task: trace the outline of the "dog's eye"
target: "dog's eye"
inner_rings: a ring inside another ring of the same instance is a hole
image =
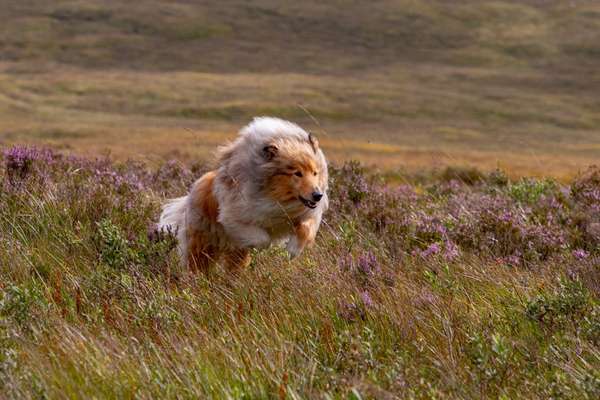
[[[314,172],[314,176],[317,176],[317,172]]]
[[[303,177],[303,175],[301,171],[296,171],[294,175],[299,177]]]

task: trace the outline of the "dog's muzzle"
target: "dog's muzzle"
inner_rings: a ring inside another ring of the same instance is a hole
[[[301,196],[298,196],[299,200],[307,207],[311,209],[312,209],[316,208],[317,204],[317,202],[316,201],[308,200]]]

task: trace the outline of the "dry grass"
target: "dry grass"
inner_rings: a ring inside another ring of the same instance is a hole
[[[255,252],[250,267],[233,277],[217,265],[208,278],[181,268],[170,238],[146,229],[157,218],[163,197],[183,194],[197,174],[177,164],[167,163],[154,170],[138,163],[115,164],[16,148],[0,157],[0,339],[0,398],[92,398],[337,399],[526,398],[596,399],[600,393],[600,288],[598,284],[600,235],[587,229],[598,223],[597,208],[600,169],[566,187],[549,180],[508,181],[497,173],[488,176],[472,170],[447,171],[446,177],[421,179],[420,183],[388,188],[383,177],[364,172],[354,164],[332,170],[331,203],[315,246],[291,262],[281,247]],[[461,174],[469,184],[446,180]]]

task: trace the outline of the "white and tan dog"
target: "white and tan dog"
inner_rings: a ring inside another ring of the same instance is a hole
[[[315,138],[297,125],[277,118],[260,117],[241,130],[238,137],[234,142],[218,149],[218,168],[205,174],[193,184],[190,193],[186,196],[170,200],[163,208],[159,223],[159,229],[168,229],[177,233],[180,254],[183,261],[194,271],[208,272],[210,264],[219,260],[223,255],[225,267],[233,271],[250,264],[249,248],[265,248],[274,243],[287,242],[286,249],[292,257],[299,255],[305,246],[313,242],[320,225],[322,214],[328,207],[328,175],[326,159]]]

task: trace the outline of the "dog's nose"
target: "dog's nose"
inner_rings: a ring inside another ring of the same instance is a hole
[[[313,192],[312,195],[313,200],[316,202],[320,201],[323,196],[323,194],[319,192]]]

